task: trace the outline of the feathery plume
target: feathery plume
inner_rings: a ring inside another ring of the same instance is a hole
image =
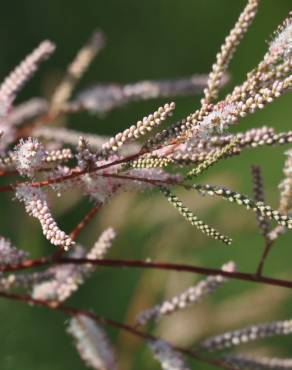
[[[95,57],[103,47],[105,43],[104,36],[102,32],[94,32],[94,33],[89,40],[80,50],[73,61],[68,68],[67,73],[62,81],[58,86],[55,91],[52,98],[51,104],[52,110],[57,110],[61,108],[67,102],[71,95],[76,85],[80,79],[84,74]]]
[[[115,137],[111,138],[108,142],[102,145],[102,149],[101,154],[106,155],[112,151],[117,151],[119,147],[130,140],[137,139],[149,132],[155,127],[161,124],[166,118],[170,116],[175,108],[175,103],[170,103],[158,108],[158,110],[146,117],[144,117],[142,121],[138,121],[136,125],[133,125],[128,129],[121,133],[118,133]]]
[[[23,86],[34,74],[38,68],[38,66],[41,62],[45,60],[53,53],[55,49],[55,45],[50,41],[47,40],[42,42],[39,46],[20,63],[3,82],[0,87],[0,101],[14,100],[14,98],[18,92]]]
[[[225,349],[242,344],[249,342],[254,341],[261,339],[279,335],[288,335],[292,333],[292,320],[287,320],[283,321],[278,321],[256,325],[250,326],[242,329],[224,333],[207,339],[201,344],[200,348],[210,351],[220,350]]]
[[[232,244],[232,240],[228,237],[225,236],[221,234],[216,230],[203,222],[203,221],[198,219],[188,208],[184,206],[180,200],[173,194],[171,193],[169,189],[160,186],[160,190],[165,196],[168,200],[179,212],[182,216],[194,226],[196,227],[203,233],[210,237],[216,239],[214,240],[219,240],[228,245]]]
[[[230,202],[234,202],[244,207],[249,210],[250,209],[257,213],[261,214],[264,217],[266,217],[275,221],[280,225],[284,226],[292,230],[292,218],[278,212],[262,202],[256,202],[250,199],[244,195],[219,186],[205,185],[195,184],[191,186],[199,192],[204,195],[205,194],[212,196],[219,196],[229,201]]]
[[[212,71],[209,76],[207,87],[204,91],[205,96],[202,100],[202,105],[209,103],[213,100],[217,98],[218,92],[218,88],[220,84],[221,79],[224,72],[227,68],[240,41],[248,29],[251,23],[255,17],[259,2],[259,0],[249,0],[246,6],[240,16],[234,27],[226,38],[222,46],[220,52],[216,56],[216,63],[212,66]]]
[[[194,75],[176,79],[158,80],[149,80],[136,82],[123,85],[117,84],[98,84],[81,92],[73,102],[68,105],[72,107],[81,107],[94,113],[106,113],[116,108],[132,102],[157,98],[167,98],[181,96],[186,96],[201,93],[203,89],[206,85],[208,76],[204,75]],[[229,78],[227,74],[223,74],[221,81],[220,86],[224,85],[228,82]]]
[[[93,320],[83,315],[78,315],[70,319],[69,324],[67,328],[67,332],[72,335],[76,342],[75,344],[81,358],[92,368],[98,370],[117,370],[115,355],[112,347],[103,329]]]
[[[102,232],[102,233],[91,249],[86,256],[87,258],[92,259],[102,259],[105,257],[112,245],[113,241],[116,237],[116,233],[114,229],[110,227]]]
[[[59,228],[56,222],[52,217],[46,197],[45,193],[41,189],[32,187],[26,184],[22,184],[24,185],[19,185],[16,189],[16,198],[25,204],[25,208],[27,213],[31,216],[38,219],[42,227],[43,234],[53,245],[62,247],[67,251],[74,243],[68,235],[63,231]]]
[[[265,357],[255,357],[246,355],[234,354],[229,354],[223,357],[223,361],[228,365],[234,367],[239,370],[292,370],[292,359],[269,358]]]
[[[165,301],[160,304],[146,310],[142,312],[137,316],[136,321],[140,325],[144,325],[150,320],[161,318],[166,315],[169,315],[177,311],[185,308],[190,305],[198,302],[204,298],[205,296],[209,295],[222,286],[228,279],[224,277],[218,275],[216,276],[211,276],[206,279],[201,281],[178,295],[171,298]],[[222,270],[231,272],[235,271],[235,262],[230,262],[222,265]]]

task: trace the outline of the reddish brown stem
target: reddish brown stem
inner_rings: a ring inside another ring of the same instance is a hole
[[[257,270],[257,275],[260,276],[261,276],[263,271],[266,260],[269,254],[273,244],[273,241],[271,240],[266,240],[265,248],[262,254]]]
[[[58,178],[46,180],[38,182],[31,182],[29,186],[38,188],[54,184],[64,182],[62,181],[70,180],[85,174],[97,171],[97,169],[92,170],[82,170],[84,171],[77,170],[73,170],[71,174],[69,175]],[[118,179],[138,181],[148,183],[155,186],[156,185],[164,184],[165,185],[173,185],[178,183],[172,180],[171,181],[156,179],[151,179],[124,175],[114,174],[102,174],[99,176],[105,177],[118,178]],[[14,191],[16,187],[28,183],[24,182],[20,182],[18,183],[12,184],[0,187],[0,192]],[[185,184],[177,184],[183,186]]]
[[[92,208],[90,210],[78,224],[70,234],[71,239],[74,241],[75,241],[81,232],[89,223],[93,218],[99,210],[101,207],[101,203],[98,203]]]
[[[233,279],[241,280],[251,282],[261,283],[271,285],[289,288],[292,289],[292,281],[289,281],[255,275],[255,274],[239,272],[233,272],[225,271],[220,269],[200,267],[198,266],[169,263],[159,262],[148,262],[137,260],[120,260],[108,259],[100,260],[80,259],[62,258],[57,262],[64,263],[69,263],[80,264],[91,263],[95,265],[111,267],[120,267],[143,268],[166,270],[171,270],[181,272],[181,271],[186,272],[196,273],[206,275],[218,275]]]
[[[81,232],[90,222],[101,207],[101,203],[98,203],[92,208],[90,210],[77,225],[72,231],[70,234],[71,240],[75,241]],[[65,251],[64,247],[61,247],[50,259],[57,260],[63,255]]]
[[[130,325],[118,322],[114,320],[103,317],[98,315],[93,312],[63,305],[57,305],[48,301],[36,299],[32,298],[31,296],[19,294],[4,292],[0,292],[0,297],[1,297],[26,303],[30,305],[36,305],[62,312],[68,315],[73,317],[78,315],[82,315],[87,317],[101,324],[107,325],[119,329],[123,330],[127,332],[132,335],[138,336],[142,339],[149,341],[155,341],[160,339],[147,333],[141,331]],[[232,370],[232,368],[228,366],[221,361],[207,359],[197,355],[194,351],[176,346],[172,346],[175,350],[191,357],[199,361],[214,365],[228,370]]]
[[[14,271],[18,271],[29,268],[43,266],[51,263],[58,264],[91,264],[99,266],[133,268],[139,268],[154,269],[193,273],[205,275],[218,275],[233,279],[244,281],[264,284],[287,288],[292,288],[292,281],[284,280],[261,276],[255,274],[240,272],[230,272],[219,269],[202,267],[191,265],[180,264],[160,262],[149,262],[138,260],[127,260],[105,259],[101,260],[97,259],[77,258],[70,258],[64,257],[53,260],[50,258],[42,258],[34,260],[28,260],[16,265],[9,265],[3,266],[0,270],[4,272]]]
[[[126,163],[133,160],[138,158],[140,156],[140,152],[122,159],[117,160],[103,165],[95,168],[89,169],[80,170],[79,168],[72,169],[71,173],[69,175],[63,176],[57,178],[36,182],[32,182],[29,186],[36,187],[41,187],[61,183],[67,180],[70,180],[88,173],[92,173],[120,164]],[[0,187],[0,192],[14,191],[16,187],[24,183],[19,182],[19,183],[12,184]],[[137,178],[141,181],[147,181],[147,179]],[[107,174],[107,176],[112,176],[111,174]],[[117,177],[118,175],[113,176]]]
[[[3,171],[4,170],[0,171],[0,175],[1,177],[8,176],[18,176],[20,175],[18,171],[16,170],[11,170]],[[49,172],[53,170],[53,168],[45,167],[43,168],[41,168],[36,171],[36,172],[41,173],[45,172]]]

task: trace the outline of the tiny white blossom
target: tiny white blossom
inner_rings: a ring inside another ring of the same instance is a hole
[[[7,264],[16,264],[20,262],[27,257],[28,254],[24,251],[20,250],[13,246],[9,240],[2,237],[0,237],[0,266],[3,266]]]
[[[36,139],[30,137],[25,140],[21,139],[19,143],[15,148],[14,152],[14,156],[13,158],[16,164],[17,169],[21,175],[26,175],[30,177],[34,175],[35,170],[39,169],[42,165],[46,154],[44,146]]]
[[[162,340],[157,340],[149,342],[149,346],[154,355],[154,357],[160,362],[162,370],[188,370],[188,369],[185,365],[183,360],[180,354],[173,349],[168,343]]]
[[[270,46],[270,52],[275,55],[282,55],[287,59],[291,58],[292,54],[292,17],[291,17],[286,20],[286,21],[277,34],[277,35],[271,43]]]

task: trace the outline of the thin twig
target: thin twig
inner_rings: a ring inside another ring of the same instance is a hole
[[[191,265],[162,262],[150,262],[139,260],[128,260],[106,259],[98,260],[100,259],[74,258],[63,257],[52,261],[51,257],[27,260],[26,260],[18,264],[11,265],[7,265],[0,267],[0,271],[5,272],[18,271],[31,268],[39,267],[53,263],[56,264],[92,264],[97,266],[139,268],[166,270],[181,272],[186,272],[207,275],[218,275],[233,279],[250,282],[258,283],[292,289],[292,281],[256,275],[256,274],[241,272],[230,272],[214,268],[209,268]]]
[[[266,242],[265,247],[260,260],[257,270],[256,274],[259,276],[262,276],[263,269],[267,258],[270,252],[274,241],[272,240],[266,240]]]
[[[0,291],[0,297],[8,299],[14,300],[32,305],[36,305],[62,312],[68,315],[73,317],[78,315],[82,315],[87,317],[101,324],[107,325],[115,328],[123,330],[127,332],[132,335],[136,336],[148,341],[153,341],[160,340],[156,336],[143,332],[132,326],[128,324],[120,323],[114,320],[103,317],[98,315],[93,312],[72,307],[63,305],[56,305],[52,302],[43,300],[35,299],[28,295],[25,295]],[[201,362],[203,362],[217,366],[227,370],[232,370],[232,368],[221,361],[217,360],[213,360],[201,357],[191,350],[171,345],[173,349],[183,354],[191,357]]]
[[[81,232],[89,223],[100,209],[101,207],[101,203],[98,203],[92,208],[90,210],[78,224],[70,234],[71,239],[75,241]]]
[[[258,224],[260,230],[263,237],[265,241],[265,245],[263,253],[262,253],[260,261],[257,268],[256,274],[261,277],[263,270],[268,255],[271,249],[273,242],[269,237],[270,226],[270,222],[266,218],[259,214],[257,214]],[[258,202],[265,202],[264,191],[264,185],[261,171],[261,167],[255,165],[251,167],[253,183],[254,200]]]
[[[98,203],[92,208],[90,210],[76,226],[72,231],[70,234],[70,239],[71,237],[72,241],[76,241],[77,238],[81,232],[90,222],[96,214],[100,209],[101,207],[101,203]],[[57,260],[64,254],[65,250],[64,248],[59,248],[56,253],[55,252],[51,258],[51,259],[56,260]]]

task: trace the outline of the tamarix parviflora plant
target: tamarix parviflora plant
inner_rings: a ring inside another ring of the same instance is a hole
[[[54,52],[56,46],[50,41],[43,41],[4,81],[0,87],[0,177],[12,179],[0,186],[0,193],[11,193],[11,197],[22,203],[27,214],[39,221],[44,237],[56,248],[51,255],[32,259],[25,251],[15,248],[6,237],[0,237],[0,297],[63,312],[70,317],[67,330],[74,339],[81,358],[93,369],[110,370],[118,368],[115,352],[107,337],[104,327],[111,326],[145,340],[163,370],[188,370],[184,357],[188,356],[219,368],[230,369],[292,369],[292,359],[258,357],[230,352],[230,348],[271,336],[292,334],[292,319],[268,322],[228,332],[206,339],[189,349],[176,346],[143,330],[145,325],[200,301],[232,279],[261,283],[292,289],[292,281],[266,277],[262,274],[266,259],[272,246],[281,234],[292,229],[292,149],[286,151],[287,158],[284,170],[284,178],[280,185],[280,202],[277,210],[264,203],[261,168],[253,165],[254,196],[250,197],[219,185],[197,183],[198,177],[212,166],[232,156],[239,156],[245,149],[288,144],[292,142],[292,131],[276,132],[273,127],[255,128],[242,133],[230,134],[227,130],[246,116],[268,105],[292,88],[292,14],[290,13],[275,33],[261,62],[247,74],[246,80],[218,102],[219,88],[228,81],[227,69],[237,47],[256,15],[259,0],[249,0],[234,27],[224,41],[208,76],[200,75],[170,80],[146,81],[123,85],[115,84],[93,86],[72,98],[75,87],[91,62],[104,46],[104,35],[97,31],[78,53],[68,68],[64,77],[53,93],[50,100],[35,98],[15,106],[13,104],[18,92],[37,70],[40,64]],[[171,263],[105,258],[116,236],[115,229],[108,227],[89,250],[77,243],[77,238],[101,208],[121,191],[159,191],[185,220],[216,243],[232,244],[232,239],[202,220],[181,201],[175,193],[178,188],[208,196],[219,197],[255,213],[265,242],[265,249],[255,274],[238,272],[234,262],[228,262],[218,269]],[[134,324],[121,323],[92,312],[63,304],[84,282],[97,266],[138,268],[182,271],[206,275],[208,277],[177,295],[137,314]],[[102,114],[132,101],[202,93],[201,107],[184,118],[160,131],[159,126],[171,116],[175,107],[175,102],[166,103],[154,112],[111,138],[76,131],[59,126],[66,115],[84,111]],[[73,189],[92,200],[93,206],[70,233],[64,232],[52,214],[49,197],[54,191],[58,196]]]

